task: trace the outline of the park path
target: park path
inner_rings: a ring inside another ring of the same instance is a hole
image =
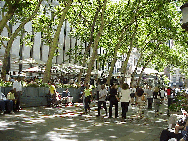
[[[126,122],[121,122],[121,118],[114,118],[110,119],[106,116],[100,117],[96,117],[97,113],[97,107],[96,103],[92,103],[91,110],[90,114],[84,115],[83,112],[83,105],[79,103],[75,103],[75,105],[66,107],[59,108],[39,107],[35,107],[25,108],[14,114],[10,114],[0,115],[0,140],[5,141],[40,141],[66,141],[70,140],[81,141],[88,141],[86,140],[95,141],[103,140],[107,141],[111,140],[124,141],[133,141],[131,140],[140,141],[158,141],[160,134],[162,130],[168,127],[168,117],[166,114],[166,109],[167,107],[166,102],[161,107],[163,114],[159,116],[155,117],[153,111],[145,110],[145,115],[142,119],[136,118],[136,111],[135,107],[130,106]],[[121,108],[119,102],[119,116],[121,116]],[[101,110],[101,115],[105,115],[105,111]]]

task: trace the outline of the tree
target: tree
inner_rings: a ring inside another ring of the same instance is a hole
[[[8,21],[12,18],[13,15],[18,15],[22,14],[22,10],[32,5],[34,3],[29,0],[24,1],[26,0],[4,0],[5,2],[4,7],[2,9],[2,15],[3,17],[1,21],[0,22],[0,34],[1,34]],[[5,16],[4,14],[5,12]]]
[[[32,3],[36,5],[30,5],[27,10],[25,9],[24,11],[27,16],[25,16],[20,19],[13,18],[12,20],[14,20],[12,21],[16,20],[21,22],[19,26],[14,32],[15,33],[10,33],[9,31],[10,37],[10,39],[8,41],[7,46],[4,44],[3,44],[6,49],[5,50],[4,58],[3,60],[2,75],[1,75],[4,81],[5,79],[6,81],[6,69],[8,62],[8,58],[10,51],[11,48],[14,40],[19,34],[24,27],[24,25],[30,21],[35,17],[39,10],[41,2],[43,1],[41,0],[39,2],[35,1],[35,3]],[[29,10],[30,8],[30,12]]]
[[[104,15],[106,7],[107,1],[108,0],[104,0],[103,5],[103,6],[101,14],[101,24],[99,28],[99,32],[98,30],[97,35],[95,39],[94,40],[93,47],[93,51],[92,55],[88,64],[87,74],[85,80],[85,84],[89,83],[91,75],[92,68],[96,57],[97,55],[98,44],[100,39],[101,34],[102,34],[105,22]]]
[[[73,1],[72,0],[68,0],[64,2],[65,6],[66,7],[62,10],[64,11],[58,11],[61,13],[57,13],[61,15],[60,16],[58,23],[59,22],[55,33],[54,36],[54,38],[50,37],[47,38],[50,40],[50,44],[49,49],[50,47],[49,54],[46,66],[46,70],[45,70],[43,82],[46,83],[50,80],[51,73],[52,61],[52,60],[54,56],[55,51],[58,45],[58,41],[61,29],[67,13]]]
[[[69,53],[69,55],[76,60],[79,55],[79,62],[84,68],[86,66],[89,55],[89,52],[93,43],[95,36],[96,29],[97,25],[96,25],[99,15],[99,13],[102,7],[99,2],[98,4],[93,1],[94,4],[93,4],[89,1],[84,1],[79,3],[69,11],[69,21],[71,24],[72,28],[74,28],[74,29],[71,36],[81,40],[81,42],[86,42],[87,40],[88,44],[86,48],[85,47],[85,52],[86,53],[82,54],[82,49],[78,51],[78,49],[79,48],[75,47],[75,51],[71,49]],[[80,82],[83,71],[83,69],[81,69],[79,74],[78,77],[78,83]],[[77,54],[79,54],[75,56],[75,53]],[[90,10],[93,9],[92,11]],[[82,28],[83,27],[85,28]]]

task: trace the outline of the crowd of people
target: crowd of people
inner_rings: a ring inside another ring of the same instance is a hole
[[[90,113],[90,103],[94,100],[97,104],[98,108],[98,112],[97,117],[101,117],[101,110],[103,107],[105,111],[105,115],[112,119],[113,111],[113,106],[115,106],[114,114],[116,119],[118,116],[118,103],[121,103],[121,121],[125,121],[127,117],[127,113],[130,105],[138,108],[137,117],[143,118],[145,109],[154,110],[155,112],[155,116],[158,116],[163,113],[160,109],[160,105],[163,104],[164,100],[168,100],[168,108],[172,102],[171,97],[179,94],[181,89],[177,88],[153,87],[147,84],[143,87],[136,86],[130,87],[126,82],[120,85],[117,83],[113,83],[109,86],[104,83],[100,85],[100,83],[96,84],[95,89],[88,84],[81,83],[81,89],[79,102],[83,102],[84,108],[84,114]],[[4,112],[5,111],[9,113],[13,113],[19,111],[20,107],[20,98],[22,94],[22,87],[21,80],[18,76],[18,78],[9,80],[13,82],[13,88],[6,96],[0,92],[0,111]],[[52,106],[56,105],[60,105],[63,100],[67,103],[72,103],[73,98],[67,88],[61,95],[56,91],[56,81],[52,81],[49,85],[49,93],[51,100]],[[187,118],[184,121],[184,125],[180,125],[175,127],[175,133],[165,130],[162,131],[160,139],[162,141],[166,141],[171,138],[175,138],[182,141],[187,140],[188,122]],[[37,81],[37,78],[30,80],[29,83]],[[109,101],[109,107],[107,101]],[[181,130],[181,133],[178,132]]]
[[[90,107],[89,105],[91,100],[93,100],[97,99],[98,101],[98,113],[97,117],[101,116],[100,110],[101,112],[101,107],[103,107],[105,111],[105,115],[112,119],[112,108],[115,104],[115,118],[119,117],[118,116],[118,102],[120,102],[122,111],[121,112],[121,121],[125,121],[127,117],[127,113],[130,105],[138,107],[138,117],[139,115],[142,119],[142,115],[145,113],[143,109],[147,109],[151,110],[154,106],[155,116],[160,116],[158,115],[162,114],[162,110],[160,110],[160,105],[164,103],[164,99],[168,100],[168,106],[170,106],[170,103],[169,103],[171,96],[176,95],[181,91],[173,89],[172,90],[169,86],[168,88],[162,87],[163,88],[157,87],[152,87],[148,85],[147,84],[144,88],[140,87],[136,87],[131,88],[127,83],[123,83],[122,85],[112,84],[112,85],[108,87],[108,86],[98,84],[97,88],[96,89],[96,94],[92,95],[92,89],[89,88],[89,84],[86,84],[84,91],[82,91],[82,95],[85,97],[83,100],[86,115],[90,111]],[[160,137],[160,141],[167,141],[172,138],[174,138],[178,140],[179,141],[187,141],[188,139],[187,134],[188,136],[188,121],[186,116],[188,116],[187,112],[186,111],[186,115],[183,121],[183,123],[177,123],[175,127],[175,132],[171,132],[168,130],[163,130]],[[109,106],[107,109],[107,101],[109,101]],[[108,109],[109,107],[109,111],[108,113]]]
[[[142,117],[143,111],[143,107],[147,107],[148,109],[152,109],[152,105],[154,105],[154,108],[156,116],[159,115],[160,111],[160,106],[162,103],[166,95],[166,91],[165,88],[161,88],[157,87],[152,88],[151,86],[147,85],[143,88],[134,86],[132,89],[127,83],[123,83],[122,85],[114,84],[107,86],[98,84],[96,88],[93,92],[88,83],[85,85],[85,89],[81,91],[81,97],[83,101],[85,109],[85,113],[88,113],[90,110],[89,103],[90,103],[92,99],[93,101],[98,100],[98,115],[96,116],[100,116],[100,112],[101,106],[105,109],[106,115],[108,115],[106,103],[106,101],[109,101],[109,118],[113,117],[112,116],[112,107],[115,106],[115,118],[118,117],[118,102],[122,103],[121,104],[122,110],[122,119],[126,119],[126,114],[128,111],[128,107],[131,103],[132,106],[137,106],[139,110],[138,111],[138,116]],[[94,92],[94,94],[91,93]]]

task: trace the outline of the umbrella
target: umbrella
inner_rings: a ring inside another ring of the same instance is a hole
[[[41,71],[41,68],[35,67],[31,67],[33,68],[29,68],[21,71],[25,72],[37,72]]]

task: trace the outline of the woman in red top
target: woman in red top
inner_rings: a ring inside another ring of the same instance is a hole
[[[167,97],[169,98],[171,95],[171,88],[169,86],[167,89]]]

